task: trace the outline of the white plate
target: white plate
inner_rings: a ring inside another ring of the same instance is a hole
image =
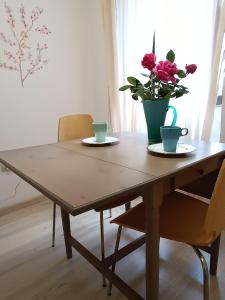
[[[184,154],[190,153],[194,151],[196,148],[194,146],[186,144],[177,144],[177,147],[176,152],[168,152],[164,151],[162,142],[157,144],[153,144],[148,146],[148,150],[151,152],[158,153],[164,155],[178,156]]]
[[[106,137],[106,140],[103,142],[96,142],[96,138],[94,137],[89,137],[91,138],[86,138],[82,140],[83,143],[89,145],[97,145],[95,146],[101,145],[105,145],[114,144],[119,142],[119,139],[115,137]]]

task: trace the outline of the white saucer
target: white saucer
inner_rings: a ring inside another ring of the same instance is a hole
[[[148,150],[151,152],[152,152],[168,156],[170,155],[173,156],[177,156],[190,153],[194,151],[196,148],[194,146],[186,144],[177,144],[177,147],[176,152],[168,152],[164,151],[163,147],[163,143],[159,143],[157,144],[153,144],[148,146]]]
[[[119,142],[119,139],[115,137],[106,137],[106,140],[103,142],[96,142],[96,138],[94,137],[89,137],[91,138],[86,138],[82,140],[83,143],[89,145],[93,145],[97,146],[104,145],[115,144]]]

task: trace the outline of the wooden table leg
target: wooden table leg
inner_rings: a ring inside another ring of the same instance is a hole
[[[145,219],[146,241],[146,300],[158,300],[159,294],[159,207],[162,200],[162,187],[159,181],[158,183],[152,186],[149,190],[144,193],[143,198],[144,203],[145,207]]]
[[[66,251],[67,257],[68,259],[72,258],[72,246],[70,244],[68,239],[71,237],[70,219],[70,216],[68,212],[66,212],[62,207],[61,210],[62,224],[63,226],[64,236]]]

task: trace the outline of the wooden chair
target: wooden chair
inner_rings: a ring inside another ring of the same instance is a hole
[[[209,300],[209,277],[207,264],[205,259],[200,250],[204,250],[210,254],[210,271],[211,275],[216,275],[219,251],[220,235],[225,226],[225,219],[224,215],[225,209],[225,160],[224,160],[219,173],[210,201],[206,202],[195,198],[194,195],[190,196],[185,193],[176,191],[165,197],[160,209],[160,237],[180,242],[186,243],[192,246],[195,252],[199,258],[203,269],[203,290],[204,300]],[[130,228],[141,232],[145,232],[145,211],[144,204],[143,202],[110,222],[115,223],[119,225],[115,250],[115,256],[118,250],[122,227]],[[112,284],[110,282],[108,293],[110,296],[111,292]],[[112,267],[113,272],[115,269],[115,263]]]
[[[58,141],[61,142],[74,139],[95,136],[92,128],[92,124],[93,120],[91,116],[87,114],[77,114],[75,115],[68,115],[63,117],[59,119],[58,130]],[[133,196],[125,197],[120,199],[112,204],[99,207],[95,210],[100,213],[100,222],[101,244],[101,256],[103,260],[105,258],[104,237],[104,227],[103,216],[104,210],[110,210],[110,218],[111,216],[111,209],[118,206],[125,204],[126,210],[130,209],[130,201],[134,200],[136,197],[134,194]],[[55,245],[55,233],[56,211],[56,203],[53,203],[53,220],[52,243],[52,247],[56,246]],[[105,278],[103,276],[103,286],[106,286]]]
[[[59,119],[58,128],[58,141],[61,142],[78,138],[81,138],[94,136],[94,133],[92,127],[93,118],[88,114],[77,114],[73,115],[69,115],[62,117]]]

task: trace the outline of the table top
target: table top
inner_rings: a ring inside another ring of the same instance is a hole
[[[186,143],[196,147],[197,150],[183,157],[171,157],[155,156],[151,155],[147,149],[147,140],[145,134],[129,133],[119,133],[113,135],[120,139],[120,143],[116,145],[101,147],[86,146],[81,143],[80,140],[74,140],[60,143],[59,146],[87,156],[96,158],[113,163],[117,164],[146,173],[159,178],[167,176],[181,170],[205,159],[216,155],[221,152],[225,152],[225,144],[219,143],[212,143],[201,141],[190,141]]]
[[[148,184],[161,178],[175,173],[209,157],[217,155],[225,150],[225,144],[200,142],[195,144],[197,151],[186,157],[176,158],[154,157],[147,150],[147,144],[145,135],[122,133],[115,135],[120,139],[120,143],[115,145],[102,147],[89,147],[82,144],[81,140],[77,140],[52,144],[5,151],[0,151],[0,161],[22,178],[48,197],[55,201],[65,209],[72,214],[77,214],[95,208],[103,203],[105,204],[131,192],[145,188]]]
[[[107,199],[116,198],[117,194],[126,195],[127,191],[135,191],[136,187],[140,188],[154,179],[154,176],[125,167],[98,159],[82,155],[73,151],[59,147],[58,144],[47,145],[25,148],[0,152],[0,161],[8,167],[19,176],[29,183],[49,198],[61,205],[68,211],[73,214],[82,212],[96,207]]]

